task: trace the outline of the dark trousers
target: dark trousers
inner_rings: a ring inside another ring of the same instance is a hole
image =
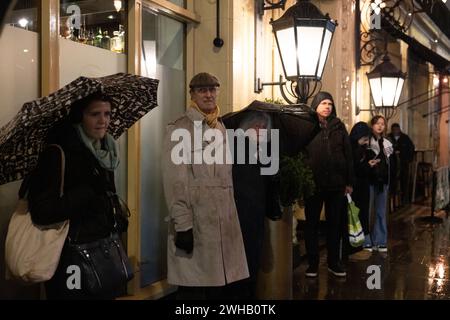
[[[305,201],[305,215],[306,219],[305,236],[305,241],[308,260],[310,265],[318,265],[319,261],[319,231],[320,215],[323,204],[325,203],[325,211],[327,231],[327,263],[332,266],[337,264],[340,260],[340,247],[341,225],[343,210],[342,210],[344,202],[344,190],[340,191],[326,191],[318,192],[314,195]]]
[[[364,234],[366,235],[370,233],[369,216],[370,193],[369,184],[367,183],[356,183],[352,195],[352,199],[355,203],[355,204],[359,209],[359,219],[361,223],[363,230]]]

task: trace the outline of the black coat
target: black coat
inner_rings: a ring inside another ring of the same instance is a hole
[[[232,168],[234,192],[234,196],[240,224],[245,248],[250,277],[256,277],[260,264],[264,235],[264,225],[265,217],[275,220],[281,217],[281,211],[277,199],[277,188],[275,182],[274,177],[269,175],[261,175],[261,168],[264,167],[259,161],[255,164],[250,164],[248,160],[249,147],[249,139],[246,137],[246,163],[242,164],[237,164],[237,153],[235,156],[235,161]],[[238,150],[236,144],[234,150]]]
[[[415,146],[411,139],[410,140],[409,136],[403,133],[400,133],[400,137],[397,141],[392,134],[388,134],[388,139],[392,142],[394,150],[395,151],[399,151],[400,153],[399,155],[401,166],[409,164],[414,158]]]
[[[355,178],[354,180],[355,186],[360,185],[369,186],[369,180],[371,169],[369,163],[367,162],[375,157],[375,153],[371,150],[365,146],[361,146],[356,143],[351,142],[352,149],[353,159]]]
[[[365,146],[358,145],[357,141],[352,141],[351,146],[352,146],[355,177],[353,188],[352,199],[360,210],[359,217],[365,234],[370,234],[369,223],[369,214],[370,192],[370,182],[371,168],[368,161],[375,157],[375,153]]]
[[[82,142],[73,126],[65,122],[55,127],[48,136],[47,143],[60,145],[64,151],[65,157],[64,196],[59,197],[61,159],[59,150],[55,148],[46,148],[41,155],[36,168],[28,180],[29,186],[28,196],[31,216],[34,223],[41,225],[47,225],[70,219],[69,237],[76,242],[83,243],[107,237],[114,229],[115,220],[113,215],[114,209],[121,210],[115,195],[114,172],[102,168],[95,157]],[[119,221],[121,224],[118,229],[124,229],[123,221]]]
[[[322,126],[320,130],[306,147],[307,163],[312,169],[317,190],[343,190],[347,186],[353,186],[354,182],[354,176],[352,154],[349,137],[346,129],[343,123],[337,117],[329,117],[326,127]]]

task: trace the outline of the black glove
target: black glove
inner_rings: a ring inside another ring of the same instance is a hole
[[[193,251],[193,231],[194,230],[190,229],[189,230],[176,233],[176,237],[175,244],[176,247],[185,251],[189,254]]]

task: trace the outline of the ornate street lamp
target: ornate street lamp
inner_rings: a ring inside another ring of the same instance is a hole
[[[376,113],[384,115],[387,120],[393,116],[397,107],[404,83],[406,77],[406,73],[404,73],[391,63],[388,55],[385,55],[381,63],[374,68],[371,72],[367,73],[372,97]]]
[[[279,19],[271,22],[286,79],[292,82],[290,93],[293,97],[297,98],[297,102],[292,102],[287,96],[282,85],[280,85],[282,94],[285,100],[291,104],[298,103],[307,103],[307,101],[316,91],[321,80],[333,36],[337,23],[330,18],[327,13],[325,16],[315,5],[306,0],[297,0],[296,4],[288,9]]]

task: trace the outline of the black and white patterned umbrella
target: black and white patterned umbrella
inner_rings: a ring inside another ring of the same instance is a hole
[[[125,131],[157,105],[157,91],[159,80],[122,73],[99,78],[81,77],[48,96],[26,103],[12,120],[0,129],[0,185],[13,181],[21,179],[33,169],[37,162],[38,156],[42,149],[47,133],[50,128],[69,114],[71,104],[95,92],[101,91],[113,100],[113,105],[109,133],[116,139]]]

